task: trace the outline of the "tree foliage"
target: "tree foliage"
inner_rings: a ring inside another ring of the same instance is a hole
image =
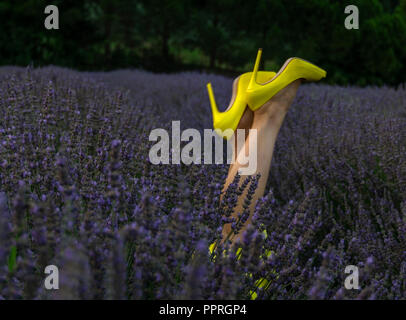
[[[160,72],[177,71],[192,68],[239,73],[247,71],[252,67],[257,48],[264,48],[263,68],[277,70],[289,56],[298,56],[317,64],[328,70],[328,81],[340,84],[384,84],[395,85],[405,82],[406,66],[406,0],[355,0],[351,1],[323,0],[259,0],[253,1],[233,0],[158,0],[115,0],[53,1],[60,11],[60,30],[45,30],[43,23],[45,18],[44,9],[49,3],[44,0],[13,1],[3,0],[0,4],[0,64],[7,65],[59,65],[85,70],[107,70],[119,68],[141,68]],[[349,3],[358,6],[360,14],[360,30],[347,30],[344,26],[345,15],[344,10]]]

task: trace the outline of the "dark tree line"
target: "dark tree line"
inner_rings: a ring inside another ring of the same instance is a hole
[[[288,56],[299,56],[320,65],[328,71],[330,82],[342,84],[386,84],[395,85],[406,81],[406,0],[354,0],[350,1],[332,0],[259,0],[255,1],[237,0],[85,0],[81,1],[65,0],[56,0],[51,3],[47,0],[29,0],[23,1],[3,0],[0,4],[0,65],[60,65],[83,70],[108,70],[118,68],[142,68],[159,72],[168,72],[189,69],[202,69],[233,74],[251,69],[258,47],[264,48],[263,67],[269,70],[277,70]],[[60,13],[60,30],[46,30],[44,26],[44,8],[49,4],[57,5]],[[360,30],[347,30],[344,26],[345,17],[344,8],[351,4],[357,5],[360,13]]]

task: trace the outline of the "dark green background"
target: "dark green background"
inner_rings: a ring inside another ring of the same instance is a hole
[[[257,0],[192,1],[188,0],[86,0],[82,1],[56,0],[30,0],[26,1],[2,0],[0,4],[0,65],[59,65],[82,70],[108,70],[120,68],[141,68],[158,72],[168,72],[193,69],[206,70],[232,75],[248,71],[252,68],[258,47],[264,48],[264,68],[277,71],[287,57],[297,56],[317,64],[328,71],[327,82],[340,84],[376,85],[397,85],[406,81],[406,0]],[[51,4],[58,5],[60,16],[60,30],[46,30],[44,26],[44,8]],[[357,5],[360,13],[360,30],[347,30],[344,26],[345,15],[344,8],[351,4]]]

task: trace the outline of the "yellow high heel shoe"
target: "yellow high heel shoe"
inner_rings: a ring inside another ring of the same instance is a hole
[[[250,299],[255,301],[258,295],[257,292],[258,289],[265,289],[270,285],[269,281],[265,278],[261,278],[257,280],[256,280],[254,284],[255,287],[254,290],[250,290]],[[216,256],[214,252],[216,248],[217,244],[217,242],[213,242],[209,247],[209,254],[212,258],[214,262]],[[237,249],[236,255],[238,261],[241,257],[242,252],[242,248],[241,247]],[[265,250],[266,258],[269,258],[273,251],[269,250]],[[264,237],[267,238],[267,233],[265,229],[263,232]],[[246,274],[251,278],[252,278],[252,274]],[[225,255],[225,249],[222,254]]]
[[[218,134],[224,138],[229,139],[232,135],[238,125],[247,105],[247,88],[249,83],[252,78],[252,72],[247,72],[235,79],[233,85],[233,92],[230,104],[224,112],[219,111],[216,104],[212,87],[210,82],[207,84],[207,88],[213,116],[213,127]],[[266,82],[273,78],[277,74],[274,72],[259,71],[256,75],[256,79],[261,82]]]
[[[265,103],[281,90],[294,81],[298,79],[304,79],[308,81],[318,81],[326,76],[326,71],[303,59],[295,57],[289,58],[275,76],[266,82],[262,83],[258,76],[258,69],[262,53],[262,49],[259,49],[250,81],[247,88],[246,98],[249,108],[253,111],[257,110]]]

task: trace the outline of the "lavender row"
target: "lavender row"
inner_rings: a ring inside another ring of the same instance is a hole
[[[266,194],[256,205],[253,223],[242,242],[231,248],[219,246],[215,255],[208,255],[208,245],[220,238],[222,225],[231,221],[237,233],[239,225],[229,217],[242,190],[237,185],[239,176],[219,201],[228,165],[153,165],[148,161],[149,133],[153,128],[170,128],[171,120],[181,120],[181,128],[211,129],[211,116],[204,84],[212,81],[218,105],[225,107],[231,94],[232,79],[207,74],[189,73],[158,75],[136,70],[126,70],[109,73],[80,73],[60,68],[26,69],[7,67],[0,70],[0,299],[250,299],[254,290],[260,299],[406,299],[406,89],[339,87],[306,84],[302,86],[281,130],[277,143]],[[60,269],[60,290],[51,291],[44,288],[44,268],[52,263]],[[344,289],[345,269],[348,265],[359,266],[360,290]],[[252,177],[243,185],[250,190],[244,203],[249,204],[257,181]],[[268,284],[261,289],[256,289],[256,279],[267,278]],[[241,259],[234,258],[239,246],[243,249]],[[265,250],[273,253],[266,259]],[[265,228],[269,237],[262,237]]]

